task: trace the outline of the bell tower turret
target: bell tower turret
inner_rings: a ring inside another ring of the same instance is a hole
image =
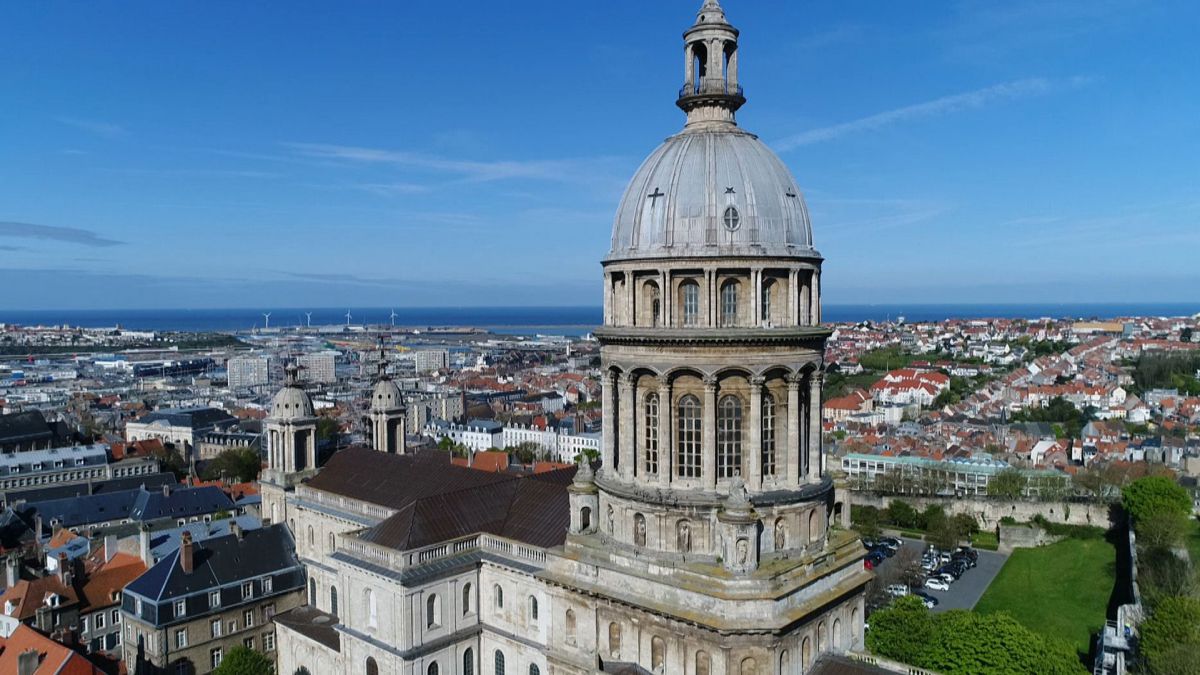
[[[746,101],[739,81],[738,64],[738,30],[729,24],[718,0],[706,0],[699,12],[695,24],[684,33],[685,47],[685,81],[676,104],[688,114],[688,125],[712,122],[734,124],[734,114]]]

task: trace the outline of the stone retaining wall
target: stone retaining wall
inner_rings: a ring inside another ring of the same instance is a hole
[[[851,504],[861,506],[873,506],[882,510],[894,500],[900,500],[911,504],[919,511],[931,504],[939,504],[951,515],[966,513],[976,518],[983,530],[997,527],[1001,518],[1009,516],[1019,522],[1028,522],[1039,514],[1050,522],[1077,525],[1087,525],[1108,528],[1113,524],[1110,517],[1110,505],[1103,503],[1069,502],[1014,501],[999,499],[942,497],[926,497],[895,495],[878,495],[870,492],[848,491]]]

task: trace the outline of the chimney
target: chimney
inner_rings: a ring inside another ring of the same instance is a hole
[[[17,553],[13,552],[6,556],[5,561],[5,588],[10,588],[16,585],[20,577],[20,563]]]
[[[36,540],[39,546],[40,546],[43,536],[43,521],[42,517],[39,512],[35,517],[35,534]]]
[[[103,542],[104,550],[104,562],[106,563],[112,559],[118,551],[118,538],[114,535],[105,535]]]
[[[58,554],[57,565],[57,575],[59,579],[64,585],[69,587],[71,584],[71,572],[69,568],[71,561],[69,561],[65,552],[61,552]]]
[[[180,547],[179,558],[181,568],[184,574],[190,574],[193,570],[193,554],[194,556],[192,536],[190,532],[185,530],[182,534]]]
[[[171,491],[170,486],[170,484],[164,484],[162,487],[162,493],[164,497],[168,497],[169,496]]]
[[[17,675],[34,675],[40,664],[39,652],[35,649],[31,648],[23,652],[18,655],[17,664],[18,670]]]
[[[230,519],[230,532],[235,535],[238,541],[242,541],[244,538],[244,532],[240,524],[236,521],[236,517]]]
[[[52,530],[51,537],[56,536],[62,527],[60,521],[56,518],[51,518],[51,524]]]
[[[151,541],[150,530],[148,526],[142,525],[139,531],[139,555],[146,567],[151,567],[154,563],[151,551]]]

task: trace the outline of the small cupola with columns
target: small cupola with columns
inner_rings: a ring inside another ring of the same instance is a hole
[[[688,124],[708,122],[733,122],[735,111],[746,102],[738,77],[738,30],[729,24],[718,0],[706,0],[699,12],[695,24],[684,33],[685,45],[685,82],[679,93],[677,105],[688,114]]]

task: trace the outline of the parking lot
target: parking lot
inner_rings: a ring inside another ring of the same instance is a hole
[[[952,609],[972,609],[982,596],[1005,562],[1007,556],[1000,553],[982,550],[978,550],[977,566],[968,570],[958,580],[951,584],[949,591],[922,590],[937,598],[939,603],[933,611],[944,611]],[[902,538],[904,548],[911,548],[919,553],[925,550],[927,544],[921,540],[906,538]],[[878,567],[881,572],[886,570],[893,562],[894,558],[887,558]]]

